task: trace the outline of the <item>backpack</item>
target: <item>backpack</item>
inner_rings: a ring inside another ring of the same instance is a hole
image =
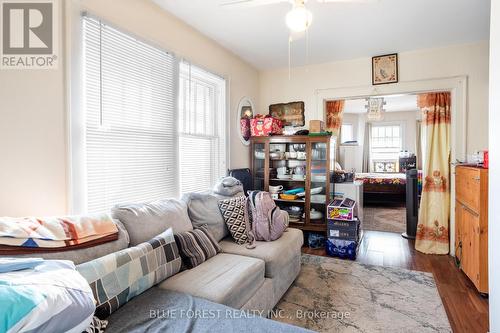
[[[250,239],[253,247],[255,247],[253,243],[255,240],[266,241],[273,241],[280,238],[287,228],[289,223],[289,217],[287,212],[280,209],[275,203],[270,194],[270,193],[262,191],[249,191],[247,201],[247,210],[251,217],[251,223],[249,223],[247,218],[247,228],[249,232]]]

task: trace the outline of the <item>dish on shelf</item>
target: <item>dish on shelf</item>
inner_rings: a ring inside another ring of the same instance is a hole
[[[292,177],[291,175],[287,174],[277,174],[277,178],[280,179],[291,179]]]
[[[309,217],[311,220],[315,220],[322,219],[323,217],[323,213],[319,211],[314,210],[316,209],[311,209],[310,212]],[[305,218],[305,212],[303,215],[303,218]]]
[[[306,144],[293,144],[292,147],[295,150],[293,151],[300,152],[304,152],[306,149]]]
[[[302,186],[301,188],[297,188],[290,190],[284,191],[285,194],[290,194],[297,195],[299,193],[304,191],[305,190]]]
[[[317,188],[312,188],[310,191],[311,195],[318,194],[319,194],[323,191],[323,187],[315,187]]]
[[[284,194],[280,194],[280,198],[284,200],[295,200],[297,199],[297,195],[291,194],[286,194],[282,193]]]
[[[258,159],[265,159],[265,151],[263,150],[256,150],[255,153],[255,158]]]
[[[272,160],[280,160],[284,159],[285,154],[284,153],[279,151],[274,151],[276,152],[271,152],[269,155]]]
[[[304,180],[305,178],[305,176],[303,175],[294,174],[293,176],[292,174],[292,179],[295,180]]]
[[[289,217],[289,222],[294,223],[303,223],[300,217]]]

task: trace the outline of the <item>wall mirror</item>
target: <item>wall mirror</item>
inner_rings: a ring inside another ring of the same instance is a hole
[[[240,101],[238,105],[237,112],[238,113],[237,122],[238,131],[241,142],[245,145],[251,144],[249,140],[251,135],[250,128],[250,119],[253,118],[255,109],[254,108],[254,104],[250,98],[245,96]]]

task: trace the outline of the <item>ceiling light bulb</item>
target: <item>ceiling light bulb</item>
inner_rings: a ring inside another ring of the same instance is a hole
[[[308,10],[302,5],[296,5],[292,10],[287,13],[286,18],[286,23],[290,30],[297,32],[302,32],[306,30],[310,25],[312,21],[312,13]]]

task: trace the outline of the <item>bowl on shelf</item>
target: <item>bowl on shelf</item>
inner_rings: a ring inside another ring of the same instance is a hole
[[[284,194],[280,194],[280,198],[284,200],[295,200],[297,199],[297,195],[291,194],[286,194],[282,193]]]

